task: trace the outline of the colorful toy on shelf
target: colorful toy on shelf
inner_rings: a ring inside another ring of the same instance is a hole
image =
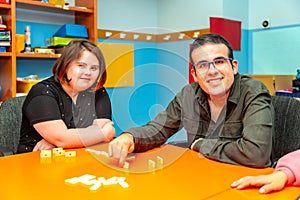
[[[296,79],[292,80],[292,86],[294,87],[293,92],[294,93],[300,93],[300,69],[297,69]]]

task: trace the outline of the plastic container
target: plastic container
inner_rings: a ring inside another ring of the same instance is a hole
[[[31,50],[31,33],[30,26],[26,26],[25,29],[25,33],[26,37],[25,42],[25,51],[23,51],[28,53],[31,52],[32,48]]]
[[[80,38],[75,38],[59,37],[53,37],[51,38],[47,38],[46,40],[46,44],[48,47],[55,46],[64,46],[68,45],[68,44],[70,41],[79,39]]]
[[[17,80],[17,92],[20,93],[28,93],[33,85],[34,85],[41,81],[42,80]]]

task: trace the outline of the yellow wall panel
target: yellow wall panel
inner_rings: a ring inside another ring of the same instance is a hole
[[[98,47],[102,50],[105,60],[107,69],[107,80],[104,86],[107,88],[133,86],[134,84],[134,48],[133,44],[127,44],[105,43],[98,43]]]

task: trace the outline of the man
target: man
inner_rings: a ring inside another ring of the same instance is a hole
[[[216,34],[207,34],[201,36],[194,41],[190,50],[190,59],[194,67],[191,72],[195,82],[184,87],[175,97],[170,103],[165,111],[161,112],[155,119],[140,127],[131,128],[109,143],[109,155],[120,160],[118,164],[122,165],[128,153],[133,152],[142,152],[164,144],[167,140],[170,137],[183,127],[187,130],[189,147],[194,150],[199,151],[208,158],[223,162],[252,167],[265,167],[270,166],[270,159],[272,140],[274,110],[271,103],[271,97],[265,86],[260,82],[238,73],[238,61],[233,59],[233,53],[231,45],[222,37]]]

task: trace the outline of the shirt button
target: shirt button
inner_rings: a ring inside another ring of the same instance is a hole
[[[64,117],[64,114],[60,115],[63,117]]]

